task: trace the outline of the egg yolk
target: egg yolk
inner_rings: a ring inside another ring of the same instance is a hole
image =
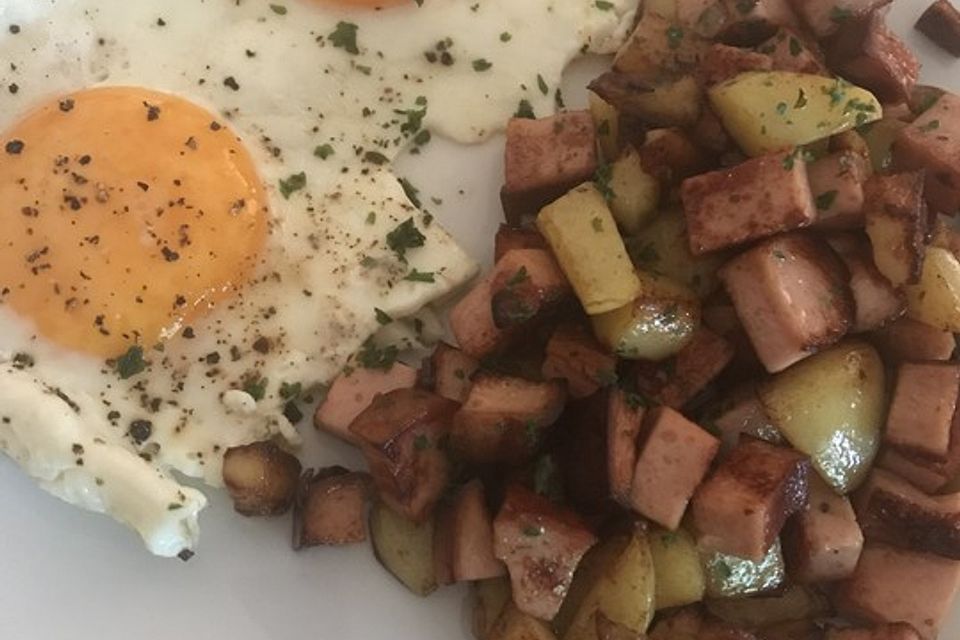
[[[61,97],[41,106],[0,136],[0,299],[46,338],[74,350],[108,358],[118,356],[137,343],[149,348],[164,341],[226,299],[237,294],[250,275],[265,241],[268,214],[266,196],[250,156],[234,133],[207,110],[178,97],[140,88],[114,87],[87,90]]]

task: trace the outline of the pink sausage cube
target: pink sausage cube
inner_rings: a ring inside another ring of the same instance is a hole
[[[937,460],[944,460],[949,450],[952,418],[956,409],[960,387],[960,365],[944,363],[905,363],[900,366],[895,390],[887,421],[885,441],[894,447]]]
[[[710,465],[719,448],[720,441],[686,418],[679,413],[667,407],[659,407],[649,414],[645,443],[641,444],[631,490],[631,506],[639,513],[673,531],[678,527],[692,495],[707,473]]]
[[[868,176],[866,162],[863,156],[851,151],[841,151],[825,157],[808,165],[808,175],[812,192],[819,214],[817,227],[834,228],[863,227],[864,222],[863,210],[864,200],[863,184]]]
[[[417,380],[417,371],[401,363],[395,363],[388,370],[359,368],[344,373],[336,378],[325,399],[317,408],[314,418],[315,426],[353,444],[359,443],[357,437],[349,429],[350,424],[362,411],[368,407],[376,396],[398,389],[413,388]]]
[[[946,93],[936,103],[900,132],[894,146],[894,159],[897,167],[906,170],[926,169],[926,197],[933,208],[946,215],[957,215],[960,211],[960,96]]]

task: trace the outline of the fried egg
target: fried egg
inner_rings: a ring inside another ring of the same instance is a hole
[[[369,341],[380,329],[392,330],[475,275],[476,264],[429,215],[411,204],[409,190],[390,170],[390,162],[405,149],[417,150],[438,133],[467,144],[492,136],[517,109],[547,115],[562,100],[556,88],[564,66],[580,52],[615,50],[632,19],[635,0],[533,0],[315,1],[6,0],[0,8],[0,183],[0,448],[48,491],[80,507],[108,514],[139,532],[150,551],[164,557],[187,553],[196,546],[203,493],[182,483],[178,474],[219,486],[223,451],[230,447],[276,436],[299,443],[291,409],[361,353],[375,360],[383,344]]]

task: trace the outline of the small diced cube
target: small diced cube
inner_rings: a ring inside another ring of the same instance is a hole
[[[823,61],[822,53],[815,43],[800,35],[796,31],[789,29],[780,29],[774,36],[759,46],[757,50],[771,57],[774,70],[821,75],[830,75]]]
[[[682,30],[683,37],[671,39],[665,36],[671,28],[682,27],[652,11],[645,11],[637,22],[634,30],[618,52],[614,61],[614,69],[646,78],[657,78],[665,73],[674,74],[694,69],[701,59],[706,43],[695,31],[687,29]]]
[[[723,249],[812,224],[816,218],[816,210],[808,181],[806,163],[799,159],[793,150],[755,158],[734,167],[700,175],[683,181],[681,191],[691,248],[695,255]]]
[[[896,167],[907,170],[926,169],[926,197],[933,208],[944,214],[953,216],[960,213],[960,96],[946,93],[912,123],[901,130],[894,146],[894,155]]]
[[[784,531],[784,550],[789,570],[794,579],[803,583],[830,582],[850,577],[856,568],[863,545],[863,535],[850,501],[844,496],[838,495],[816,473],[809,476],[809,504],[791,519]]]
[[[754,45],[770,37],[780,27],[796,28],[800,24],[789,0],[753,0],[746,2],[739,0],[722,0],[729,19],[721,35],[723,40],[745,45]]]
[[[711,463],[719,448],[720,441],[669,407],[660,407],[650,412],[642,443],[639,450],[632,486],[630,503],[634,510],[670,530],[675,530],[679,525],[692,495],[707,473]]]
[[[575,399],[588,397],[600,389],[616,382],[616,357],[598,343],[591,333],[576,325],[562,325],[552,335],[547,345],[546,356],[542,371],[545,379],[565,379],[570,396]]]
[[[607,414],[607,466],[611,496],[620,504],[629,508],[632,485],[637,459],[637,442],[642,429],[645,410],[637,398],[632,397],[622,390],[615,387],[609,391]]]
[[[496,352],[505,346],[517,331],[513,329],[501,329],[496,325],[493,314],[493,282],[497,274],[492,272],[479,281],[450,311],[449,320],[451,330],[463,352],[474,359],[481,359]]]
[[[881,331],[878,335],[880,347],[886,359],[896,361],[945,361],[950,359],[956,347],[956,341],[952,333],[909,318],[901,318]]]
[[[761,441],[745,440],[724,459],[716,470],[698,489],[692,501],[693,522],[698,535],[698,543],[702,549],[735,556],[755,561],[762,560],[778,536],[787,519],[807,504],[809,460],[792,449],[774,446]]]
[[[479,368],[479,362],[462,351],[441,341],[435,350],[431,358],[431,365],[435,394],[462,404],[468,396],[472,383],[471,379],[473,375]]]
[[[678,410],[705,389],[730,363],[734,356],[734,348],[727,340],[710,330],[702,327],[694,335],[691,341],[673,358],[665,363],[656,363],[639,361],[635,369],[637,387],[642,394],[659,403]]]
[[[492,296],[491,301],[494,324],[502,330],[520,326],[529,326],[551,315],[561,306],[572,299],[572,288],[551,253],[545,249],[517,249],[509,252],[498,261],[493,269]]]
[[[661,184],[674,185],[689,177],[700,173],[707,168],[708,160],[704,153],[684,130],[676,128],[647,130],[643,143],[638,149],[643,169],[651,175],[656,177]]]
[[[834,34],[846,21],[864,19],[877,9],[889,4],[892,0],[794,0],[793,5],[800,16],[817,37],[821,39]]]
[[[868,480],[857,492],[855,499],[858,519],[868,540],[881,542],[899,547],[937,555],[960,561],[960,493],[935,496],[929,496],[892,473],[879,469],[874,469]]]
[[[943,622],[951,610],[954,598],[960,586],[960,562],[933,555],[900,549],[877,543],[866,543],[854,576],[842,583],[836,599],[842,613],[878,623],[904,622],[913,626],[924,640],[935,640]]]
[[[494,259],[496,263],[509,251],[515,249],[547,249],[546,241],[536,229],[529,227],[515,227],[505,224],[501,224],[495,237],[495,250]]]
[[[508,489],[501,509],[494,521],[495,552],[497,558],[506,563],[513,587],[513,601],[521,611],[542,620],[552,620],[557,613],[571,585],[574,573],[582,557],[596,543],[596,537],[574,512],[561,508],[545,498],[518,485],[511,485]]]
[[[927,36],[938,45],[956,57],[960,58],[960,11],[948,0],[935,0],[922,15],[916,24],[916,28]]]
[[[752,50],[718,43],[711,46],[701,64],[700,70],[703,80],[706,85],[718,84],[743,72],[752,71],[766,71],[772,69],[773,62],[770,56]]]
[[[773,424],[761,402],[757,394],[755,385],[751,384],[730,394],[722,410],[711,422],[719,432],[723,448],[727,450],[734,448],[741,440],[744,435],[778,445],[785,444],[784,438]]]
[[[452,401],[419,389],[399,389],[376,397],[371,405],[351,423],[350,430],[360,441],[361,449],[382,500],[391,508],[408,519],[421,522],[426,519],[446,488],[449,478],[449,463],[442,445],[449,433],[458,404]]]
[[[367,538],[365,522],[367,501],[370,493],[370,477],[364,474],[336,467],[315,472],[307,471],[302,479],[297,499],[294,521],[294,539],[296,548],[324,545],[343,545],[363,542]]]
[[[861,628],[829,629],[824,640],[921,640],[920,636],[912,626],[906,623],[879,624],[871,628]]]
[[[301,465],[297,458],[272,442],[264,441],[230,448],[225,453],[223,462],[222,479],[232,498],[236,512],[249,516],[272,516],[284,514],[294,502],[301,469]]]
[[[900,366],[895,390],[887,421],[885,441],[894,447],[937,460],[945,460],[950,444],[951,425],[960,392],[960,365],[943,363],[905,363]]]
[[[464,459],[479,463],[508,462],[518,463],[529,459],[538,449],[548,428],[553,425],[562,413],[566,399],[564,384],[555,381],[535,382],[504,376],[484,375],[477,376],[466,400],[454,418],[450,439],[451,445]]]
[[[844,20],[840,32],[828,54],[828,60],[833,68],[846,79],[873,92],[881,101],[894,104],[907,101],[919,77],[920,64],[911,50],[886,24],[886,11],[874,11],[864,20]]]
[[[867,178],[867,162],[861,154],[851,151],[840,151],[827,156],[808,165],[808,173],[811,189],[818,212],[817,227],[833,228],[863,227],[863,216],[864,194],[863,185]]]
[[[450,504],[438,518],[438,525],[435,541],[442,540],[446,543],[438,555],[448,553],[449,579],[441,582],[447,583],[483,580],[506,575],[506,567],[495,557],[494,546],[493,519],[488,509],[484,487],[480,480],[474,480],[461,487]]]
[[[887,278],[880,273],[873,262],[868,242],[857,236],[839,234],[826,239],[839,255],[846,266],[849,274],[849,286],[853,297],[855,316],[851,332],[856,333],[871,331],[883,328],[903,316],[906,308],[906,301],[902,291],[894,287]]]
[[[924,182],[923,174],[918,171],[893,175],[874,175],[865,184],[864,220],[873,251],[873,260],[880,272],[896,287],[917,283],[921,275],[925,251],[925,237],[928,224],[928,212],[923,200]]]
[[[804,234],[789,234],[770,239],[741,254],[721,269],[720,276],[759,358],[769,372],[778,372],[842,338],[852,323],[854,314],[852,298],[846,279],[845,268],[831,249],[812,237]]]
[[[539,209],[577,185],[592,178],[598,166],[597,142],[592,117],[588,111],[571,111],[540,119],[512,118],[508,124],[505,160],[505,183],[502,193],[502,201],[508,221],[519,224],[523,216],[535,215]]]
[[[417,382],[417,371],[401,363],[395,363],[386,369],[355,368],[338,376],[330,388],[325,398],[317,408],[314,418],[314,423],[316,427],[351,443],[357,444],[357,439],[349,429],[350,424],[362,411],[368,407],[377,395],[404,388],[412,388]]]

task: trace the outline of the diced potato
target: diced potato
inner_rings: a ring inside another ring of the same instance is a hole
[[[648,540],[643,534],[615,537],[600,545],[586,556],[575,577],[573,586],[555,622],[557,630],[564,640],[598,640],[595,616],[599,611],[609,621],[639,634],[645,632],[654,615],[654,568]]]
[[[694,333],[700,324],[700,305],[696,295],[690,290],[668,279],[647,272],[637,272],[642,285],[640,295],[631,302],[617,309],[593,318],[593,326],[598,339],[621,357],[630,359],[663,360],[677,353],[692,340]]]
[[[640,155],[634,148],[628,147],[622,155],[611,165],[609,185],[612,194],[609,205],[612,213],[619,226],[626,233],[631,235],[639,232],[656,212],[660,199],[660,182],[644,169]]]
[[[942,330],[960,333],[960,264],[954,254],[945,249],[937,247],[928,247],[919,284],[907,286],[907,315],[913,319]]]
[[[488,640],[492,631],[511,600],[512,595],[509,577],[501,577],[475,582],[471,591],[473,611],[472,616],[472,630],[476,640]]]
[[[610,210],[603,196],[593,184],[583,184],[543,209],[537,219],[537,225],[547,241],[588,314],[595,315],[616,309],[634,300],[641,290],[640,281],[634,271]]]
[[[708,92],[710,102],[730,134],[749,155],[755,156],[810,143],[878,119],[883,115],[879,101],[869,92],[845,82],[816,75],[779,71],[767,72],[747,72],[711,88]]]
[[[921,171],[894,175],[874,176],[865,185],[865,200],[864,205],[865,227],[871,243],[874,261],[877,268],[895,287],[917,283],[922,269],[926,229],[928,222],[927,210],[924,201],[924,175]]]
[[[691,253],[687,235],[685,218],[680,212],[671,210],[660,214],[638,235],[627,240],[628,250],[638,269],[659,273],[691,289],[702,299],[715,291],[719,285],[718,271],[725,261],[725,256],[716,252],[696,257]]]
[[[898,119],[890,118],[884,118],[861,129],[861,135],[866,144],[869,151],[869,157],[874,171],[878,173],[889,171],[893,165],[892,147],[900,132],[908,123]]]
[[[719,599],[708,601],[706,605],[708,610],[722,620],[743,628],[764,628],[782,623],[822,617],[830,614],[830,605],[826,598],[820,593],[802,586],[789,586],[783,593],[763,597]]]
[[[619,114],[616,108],[602,99],[599,95],[593,92],[588,92],[589,108],[594,122],[601,151],[604,158],[609,162],[615,159],[619,154]]]
[[[301,465],[295,456],[279,448],[276,444],[267,441],[229,448],[225,454],[223,463],[222,478],[234,502],[236,512],[249,516],[272,516],[284,514],[293,504],[299,482]]]
[[[370,516],[370,533],[375,555],[382,565],[413,593],[422,596],[430,595],[437,587],[433,550],[434,521],[431,519],[419,525],[403,517],[382,502],[378,500],[373,506]]]
[[[784,583],[786,575],[785,565],[779,539],[771,547],[766,556],[759,562],[724,554],[703,552],[701,557],[706,577],[706,595],[710,598],[730,598],[747,596],[775,590]]]
[[[674,532],[659,530],[650,533],[650,543],[655,575],[655,606],[656,610],[696,603],[703,599],[705,588],[705,575],[694,539],[687,531],[681,528]]]
[[[487,640],[557,640],[555,636],[547,624],[520,611],[514,605],[510,604],[493,627]]]
[[[648,125],[664,127],[677,126],[687,127],[695,125],[701,114],[703,99],[701,86],[693,76],[685,75],[674,79],[654,81],[647,80],[642,76],[614,71],[606,73],[595,80],[589,85],[589,89],[614,106],[621,113],[635,117]]]
[[[810,357],[778,375],[760,389],[760,398],[771,421],[793,446],[810,457],[814,467],[828,484],[840,493],[849,493],[861,483],[876,455],[887,404],[884,366],[875,349],[866,343],[851,341]]]

